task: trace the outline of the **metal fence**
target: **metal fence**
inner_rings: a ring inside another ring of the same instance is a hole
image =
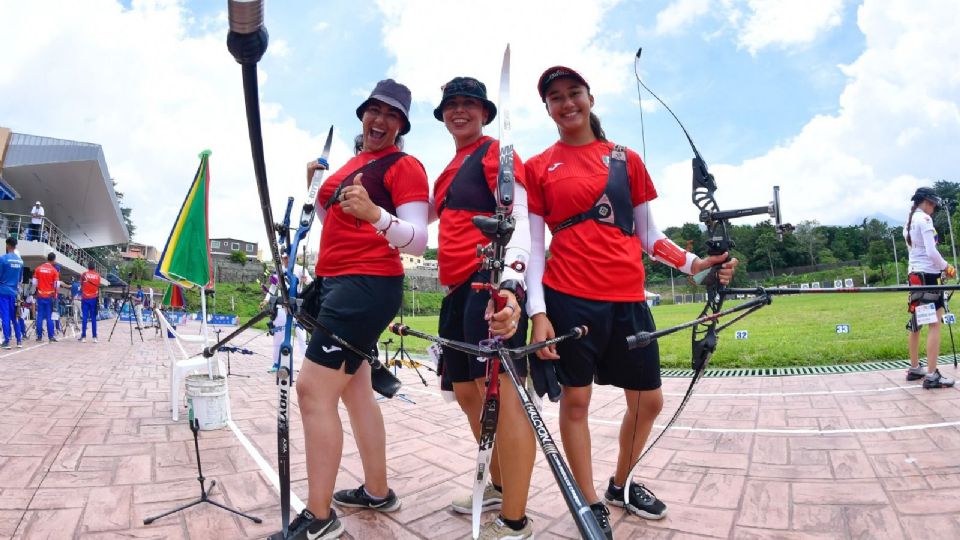
[[[25,215],[0,213],[0,234],[5,238],[12,236],[20,241],[34,241],[48,244],[60,253],[87,268],[89,262],[93,262],[97,271],[104,274],[108,271],[107,266],[80,247],[47,218],[41,218],[41,223],[33,223],[33,216]]]

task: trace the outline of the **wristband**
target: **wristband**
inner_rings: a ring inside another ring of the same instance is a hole
[[[524,289],[520,282],[516,280],[505,280],[499,284],[499,290],[507,290],[514,294],[519,304],[522,305],[526,302],[526,294]]]

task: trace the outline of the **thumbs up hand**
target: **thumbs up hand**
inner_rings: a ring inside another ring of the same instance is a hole
[[[371,223],[376,222],[380,217],[380,208],[372,202],[367,191],[364,187],[361,180],[362,173],[355,175],[353,181],[353,185],[349,185],[342,190],[340,196],[340,205],[343,212],[358,219]]]

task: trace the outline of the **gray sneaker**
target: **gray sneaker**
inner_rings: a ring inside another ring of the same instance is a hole
[[[483,512],[500,509],[502,505],[502,492],[498,490],[489,482],[485,487],[481,508]],[[455,512],[468,515],[472,513],[472,505],[473,497],[471,492],[455,499],[451,502],[451,507]]]
[[[926,375],[923,382],[923,388],[928,389],[947,387],[952,387],[955,383],[954,379],[942,376],[938,369],[934,372]]]
[[[920,366],[907,368],[906,377],[906,381],[914,381],[923,378],[927,375],[926,370]]]

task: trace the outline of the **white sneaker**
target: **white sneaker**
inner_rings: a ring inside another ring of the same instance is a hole
[[[84,343],[86,342],[86,338],[80,337],[82,338],[78,338],[78,341],[82,343]]]
[[[98,343],[98,339],[94,337],[92,340],[93,343]]]

